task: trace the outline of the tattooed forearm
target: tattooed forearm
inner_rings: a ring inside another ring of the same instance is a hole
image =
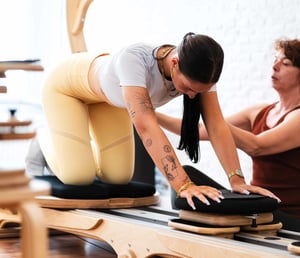
[[[169,181],[173,181],[178,175],[177,166],[175,160],[175,158],[171,155],[167,155],[160,161],[162,161],[163,167],[164,172],[168,180]]]
[[[167,153],[171,152],[171,147],[169,145],[165,145],[164,147],[164,151]]]
[[[127,103],[128,110],[129,114],[132,119],[135,117],[135,113],[136,113],[132,108],[130,103]]]
[[[145,140],[145,147],[151,147],[152,145],[152,139],[149,138]]]

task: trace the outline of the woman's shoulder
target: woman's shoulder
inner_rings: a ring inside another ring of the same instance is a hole
[[[127,63],[134,64],[144,64],[146,68],[147,67],[152,67],[155,62],[153,55],[153,52],[155,48],[155,46],[150,44],[144,43],[136,43],[134,44],[128,45],[115,54],[115,56],[116,60]]]
[[[152,52],[155,47],[155,45],[141,42],[137,43],[135,43],[125,46],[121,51],[129,53],[138,54],[147,54],[152,53]]]

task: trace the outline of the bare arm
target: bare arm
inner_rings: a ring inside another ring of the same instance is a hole
[[[204,121],[208,129],[208,130],[201,124],[199,124],[199,131],[201,140],[211,140],[214,150],[227,176],[232,171],[240,168],[238,157],[236,150],[235,139],[230,131],[228,126],[224,119],[218,103],[217,94],[214,92],[202,93],[202,100],[204,112]],[[243,178],[235,176],[230,179],[230,183],[233,190],[239,192],[244,193],[248,191],[257,193],[279,199],[267,190],[259,187],[248,185],[245,182]],[[181,119],[172,117],[156,112],[158,120],[161,126],[174,133],[180,135]],[[251,125],[252,114],[249,117],[249,113],[253,114],[258,111],[258,107],[253,107],[251,112],[244,110],[228,118],[233,123],[240,126],[245,129],[249,129]]]
[[[244,151],[251,156],[265,155],[283,152],[300,146],[300,137],[296,137],[299,133],[300,123],[300,110],[295,110],[287,115],[282,123],[268,130],[257,135],[254,134],[245,130],[243,130],[235,126],[230,125],[230,128],[234,137],[237,147]]]
[[[165,129],[175,134],[180,135],[181,133],[181,127],[182,119],[166,115],[159,112],[156,112],[156,114],[159,124]],[[204,126],[200,123],[199,124],[199,129],[200,139],[203,140],[209,140],[209,138],[206,130]]]
[[[247,108],[232,115],[226,118],[226,121],[233,125],[248,131],[252,130],[251,129],[251,121],[253,121],[256,115],[261,108],[267,104],[261,104],[251,107]],[[174,133],[178,135],[180,135],[181,131],[181,125],[182,119],[173,117],[157,112],[156,113],[156,114],[158,121],[161,126],[169,131]],[[202,123],[199,123],[199,129],[200,139],[203,140],[209,140],[209,139],[205,126],[204,127]]]
[[[259,105],[251,106],[226,118],[235,141],[237,147],[251,156],[268,155],[283,152],[300,146],[300,138],[295,136],[298,135],[298,129],[300,125],[300,110],[296,110],[286,116],[285,120],[277,126],[257,135],[252,133],[252,127],[255,119],[258,113],[266,104],[261,104]],[[201,126],[201,130],[205,131],[205,127]]]
[[[180,135],[181,131],[181,126],[182,120],[181,118],[177,118],[173,117],[157,112],[156,111],[156,116],[159,123],[162,127],[175,134]]]
[[[240,166],[236,149],[233,139],[227,124],[224,119],[219,105],[216,92],[208,92],[206,93],[202,93],[203,117],[207,130],[202,126],[199,127],[201,139],[205,138],[210,140],[217,155],[223,167],[227,174],[237,169],[240,169]],[[160,125],[168,130],[177,134],[180,134],[181,123],[181,119],[176,118],[165,115],[160,113],[156,113]],[[244,183],[244,179],[240,178],[240,183]]]
[[[260,104],[258,105],[252,106],[245,109],[237,112],[225,118],[226,122],[230,124],[240,128],[247,131],[251,131],[252,125],[251,125],[260,109],[267,104]],[[209,137],[206,130],[205,126],[201,123],[199,125],[200,140],[209,140]],[[234,139],[235,141],[235,135],[233,135]]]
[[[218,101],[216,92],[207,92],[201,94],[202,110],[202,115],[205,126],[210,140],[216,154],[221,164],[227,175],[231,172],[237,169],[241,169],[235,144],[231,133],[228,126],[223,117]],[[229,181],[233,189],[236,184],[245,184],[244,178],[240,177],[234,177]]]
[[[190,179],[180,164],[180,163],[173,148],[168,139],[159,125],[151,102],[147,90],[140,87],[122,87],[123,95],[126,102],[128,110],[134,125],[147,151],[156,165],[166,178],[174,190],[178,192],[182,186],[191,181]],[[205,203],[209,203],[205,196],[207,196],[212,199],[218,201],[222,194],[217,189],[207,186],[201,186],[189,185],[188,188],[181,192],[181,197],[185,197],[192,208],[194,205],[191,197],[195,196]]]
[[[227,123],[224,119],[219,105],[216,92],[207,92],[202,94],[203,118],[207,131],[210,140],[217,156],[221,164],[227,175],[233,170],[240,169],[240,165],[235,143],[231,132]],[[279,200],[275,195],[266,189],[259,187],[246,184],[244,178],[237,176],[232,176],[229,180],[232,190],[238,192],[243,193],[252,192],[257,193],[271,197]]]

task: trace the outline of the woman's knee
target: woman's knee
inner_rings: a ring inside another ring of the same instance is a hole
[[[104,183],[119,184],[125,184],[129,183],[132,179],[134,171],[134,162],[129,160],[125,161],[127,162],[119,162],[107,163],[105,162],[101,164],[101,171],[99,170],[97,174],[101,181],[106,182]]]
[[[58,178],[65,184],[76,185],[88,185],[93,183],[95,179],[96,175],[96,168],[93,166],[90,165],[86,166],[81,166],[73,167],[75,166],[70,166],[70,168],[65,168],[60,171],[55,173]]]

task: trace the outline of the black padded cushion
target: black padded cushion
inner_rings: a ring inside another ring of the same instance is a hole
[[[198,199],[194,197],[193,199],[196,209],[196,211],[203,212],[222,214],[241,214],[243,215],[248,214],[263,213],[275,211],[278,207],[278,203],[275,199],[268,197],[256,194],[245,195],[237,193],[232,192],[229,190],[223,190],[222,188],[221,192],[223,193],[224,199],[219,203],[208,199],[210,202],[210,206],[203,203]],[[175,200],[175,204],[178,209],[187,210],[193,210],[188,204],[185,198],[178,198]]]
[[[121,198],[129,198],[148,197],[154,195],[155,191],[155,187],[152,185],[140,182],[131,181],[130,183],[123,185],[109,184],[103,183],[99,180],[95,180],[92,184],[88,185],[70,185],[62,183],[56,176],[36,176],[35,178],[40,180],[44,180],[50,183],[51,187],[51,194],[56,197],[70,199],[98,199]]]

